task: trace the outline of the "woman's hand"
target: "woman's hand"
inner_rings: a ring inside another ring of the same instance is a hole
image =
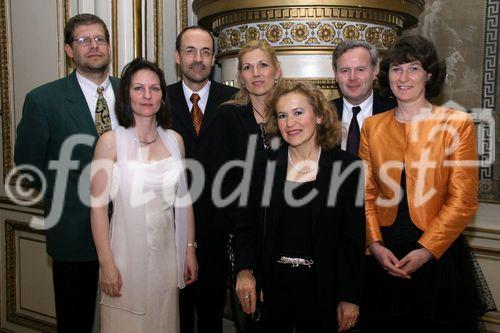
[[[198,270],[198,265],[196,257],[196,252],[194,247],[188,247],[186,253],[184,268],[184,279],[185,285],[187,285],[191,284],[197,280]]]
[[[375,242],[369,245],[369,250],[374,256],[383,268],[388,271],[389,274],[393,276],[398,277],[410,279],[410,275],[405,271],[398,267],[399,261],[393,253],[379,242]]]
[[[256,292],[256,282],[255,278],[252,273],[250,269],[246,269],[240,271],[237,275],[236,288],[236,292],[239,300],[242,306],[243,310],[246,314],[253,314],[256,310],[256,301],[257,297]],[[260,296],[263,298],[263,295]]]
[[[403,271],[408,275],[414,272],[427,262],[428,260],[432,258],[432,254],[425,248],[421,248],[412,251],[409,253],[402,259],[399,262],[396,266]]]
[[[111,297],[121,297],[121,292],[122,282],[120,273],[113,261],[102,265],[101,266],[101,270],[100,283],[102,291],[106,294]]]
[[[359,308],[356,304],[340,301],[337,307],[337,318],[339,326],[339,332],[345,331],[353,327],[356,323],[358,319],[359,313]]]

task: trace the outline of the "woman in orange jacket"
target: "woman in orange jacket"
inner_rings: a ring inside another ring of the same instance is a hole
[[[360,156],[366,163],[366,197],[367,245],[372,256],[368,264],[366,303],[361,311],[366,332],[477,332],[481,315],[496,308],[483,276],[462,232],[471,221],[477,209],[478,176],[475,129],[471,117],[464,112],[434,105],[428,99],[438,95],[445,78],[446,66],[439,62],[433,44],[422,37],[408,36],[400,39],[386,54],[380,65],[379,84],[397,98],[398,106],[394,109],[366,119],[361,135]]]

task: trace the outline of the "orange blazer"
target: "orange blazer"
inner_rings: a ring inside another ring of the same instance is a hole
[[[473,217],[477,209],[478,174],[475,127],[471,118],[467,113],[456,110],[436,107],[427,118],[409,123],[398,122],[394,116],[395,109],[367,118],[362,129],[360,145],[360,156],[365,162],[366,185],[365,190],[367,245],[377,241],[383,242],[380,227],[393,225],[395,219],[401,191],[400,184],[402,168],[405,167],[408,205],[411,218],[414,224],[424,232],[418,243],[429,250],[435,258],[439,258],[462,232]]]

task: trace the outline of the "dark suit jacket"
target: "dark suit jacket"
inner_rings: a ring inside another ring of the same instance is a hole
[[[199,136],[196,134],[185,98],[182,86],[182,80],[167,87],[167,92],[172,109],[173,119],[173,129],[179,133],[183,138],[186,152],[186,159],[193,159],[201,163],[205,171],[205,184],[201,196],[193,204],[196,228],[196,238],[198,242],[203,241],[201,237],[205,234],[206,228],[217,227],[213,218],[214,210],[211,198],[211,188],[214,165],[213,154],[214,148],[214,141],[218,134],[213,126],[217,111],[218,106],[229,99],[237,92],[236,88],[227,86],[214,81],[211,82],[208,100],[205,110],[201,128]],[[187,180],[191,183],[191,177]]]
[[[265,151],[262,135],[259,126],[254,118],[252,103],[245,105],[239,105],[227,104],[220,106],[214,126],[217,128],[218,135],[215,146],[218,148],[214,151],[214,158],[216,162],[216,170],[218,170],[226,163],[232,161],[244,161],[247,156],[247,150],[249,147],[249,140],[252,136],[256,141],[256,145],[252,151],[254,158],[256,152]],[[239,185],[243,177],[243,169],[239,167],[231,169],[226,173],[221,186],[221,194],[222,198],[227,198]],[[234,202],[217,211],[217,221],[222,224],[227,232],[232,232],[234,223],[238,219],[237,214],[238,198]],[[250,168],[253,164],[254,160],[251,156],[251,160],[247,164]]]
[[[47,190],[44,196],[45,202],[45,215],[48,215],[52,206],[62,201],[62,214],[57,224],[46,232],[48,254],[56,260],[67,261],[88,261],[97,259],[96,251],[93,243],[90,226],[90,208],[80,200],[78,192],[84,187],[83,195],[89,198],[89,174],[81,174],[92,160],[94,147],[98,136],[92,117],[83,93],[78,83],[75,70],[69,76],[46,84],[33,90],[26,95],[21,120],[18,126],[14,157],[16,165],[31,165],[41,170],[47,181]],[[70,169],[67,179],[60,179],[66,187],[66,193],[54,192],[57,177],[62,177],[53,170],[48,170],[49,162],[58,160],[61,148],[66,139],[76,134],[84,134],[88,136],[90,144],[79,144],[74,147],[71,154],[71,159],[79,162],[76,168]],[[110,80],[116,95],[119,83],[118,79],[111,77]],[[40,179],[36,179],[32,184],[35,188],[40,189]],[[85,180],[82,187],[79,183],[80,177]]]
[[[398,105],[395,100],[386,98],[374,91],[373,104],[373,115],[389,110],[394,108]],[[341,97],[331,101],[336,107],[340,122],[342,120],[343,108],[343,98]]]
[[[364,206],[355,206],[357,190],[364,191],[361,165],[352,172],[343,181],[339,175],[359,159],[343,151],[339,147],[328,151],[324,150],[321,154],[316,182],[318,193],[313,202],[311,219],[305,223],[312,223],[312,236],[314,268],[317,281],[319,308],[321,314],[323,331],[330,332],[336,326],[336,307],[339,301],[344,301],[360,304],[364,267],[365,231],[365,221]],[[260,154],[256,160],[248,209],[241,208],[246,212],[235,227],[236,270],[253,269],[258,281],[264,292],[264,296],[271,291],[266,289],[270,280],[272,263],[274,259],[274,245],[280,236],[278,226],[281,213],[286,207],[283,193],[286,179],[287,165],[287,149],[285,145],[270,158],[277,163],[271,191],[270,205],[266,208],[260,202],[265,195],[263,191],[266,175],[266,158]],[[334,204],[328,204],[329,197],[334,193],[338,193]],[[341,169],[335,172],[335,165]],[[338,191],[334,190],[338,185]]]

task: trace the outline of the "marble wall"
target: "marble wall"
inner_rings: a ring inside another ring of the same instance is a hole
[[[499,40],[500,0],[470,0],[466,1],[448,0],[427,0],[423,12],[420,17],[418,26],[405,32],[405,34],[421,34],[434,42],[441,58],[446,60],[448,72],[443,92],[440,98],[440,103],[450,103],[456,107],[470,110],[483,108],[491,110],[490,127],[478,127],[478,141],[480,157],[484,160],[489,159],[493,161],[490,165],[483,165],[480,169],[480,199],[500,203],[500,128],[492,123],[500,124],[500,106],[498,97],[500,77],[500,73],[497,69],[499,54]]]

